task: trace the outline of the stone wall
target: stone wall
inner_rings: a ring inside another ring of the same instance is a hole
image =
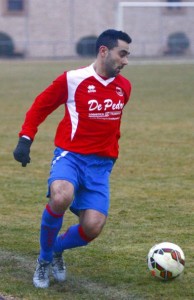
[[[12,15],[7,14],[5,8],[6,0],[1,0],[0,5],[0,31],[9,34],[15,43],[16,52],[23,52],[26,57],[55,57],[76,56],[76,45],[79,39],[84,36],[92,35],[96,36],[104,30],[108,28],[117,28],[117,13],[119,0],[98,1],[92,0],[48,0],[44,1],[40,0],[26,0],[26,8],[24,14]],[[167,39],[169,34],[176,31],[185,31],[191,42],[189,53],[194,55],[194,8],[189,9],[185,8],[180,11],[170,11],[163,8],[125,8],[123,16],[123,29],[133,38],[132,51],[132,56],[154,56],[163,55],[167,49]]]

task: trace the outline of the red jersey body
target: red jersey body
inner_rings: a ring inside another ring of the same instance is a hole
[[[63,104],[65,105],[65,114],[57,129],[55,139],[55,145],[66,150],[82,154],[94,154],[102,156],[117,158],[119,148],[118,141],[120,137],[120,123],[123,109],[129,98],[131,90],[131,85],[129,81],[120,74],[114,78],[104,79],[97,74],[94,69],[93,64],[87,67],[66,72],[60,76],[44,91],[37,97],[26,115],[25,121],[19,134],[20,136],[25,135],[33,139],[38,129],[39,124],[42,123],[47,116],[58,107]]]

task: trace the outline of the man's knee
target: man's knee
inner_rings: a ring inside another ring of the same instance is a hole
[[[62,180],[56,180],[51,184],[50,191],[50,199],[49,203],[54,212],[58,213],[62,213],[67,209],[71,202],[73,198],[74,191],[74,187],[73,186],[70,182]]]
[[[102,225],[98,223],[92,222],[93,223],[88,223],[84,225],[83,224],[83,229],[86,234],[89,238],[94,239],[98,237],[102,231],[102,230],[104,226],[105,225]]]
[[[106,222],[106,216],[96,211],[88,210],[84,212],[83,212],[80,217],[80,223],[82,227],[84,232],[88,238],[94,239],[94,238],[98,237],[102,230]]]

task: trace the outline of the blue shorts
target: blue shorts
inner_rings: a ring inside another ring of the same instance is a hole
[[[72,152],[65,151],[60,148],[56,148],[54,152],[54,157],[51,165],[50,176],[48,180],[48,198],[50,194],[50,186],[53,181],[58,180],[64,180],[68,181],[72,183],[74,187],[74,198],[71,204],[70,208],[72,212],[78,215],[80,210],[92,209],[100,212],[107,216],[108,214],[110,198],[109,181],[110,174],[115,163],[115,159],[104,157],[97,156],[92,154],[88,155],[84,155]]]

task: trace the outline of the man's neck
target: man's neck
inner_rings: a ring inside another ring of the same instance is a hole
[[[108,79],[107,75],[105,71],[102,67],[98,61],[95,61],[93,65],[95,71],[98,75],[104,79]]]

